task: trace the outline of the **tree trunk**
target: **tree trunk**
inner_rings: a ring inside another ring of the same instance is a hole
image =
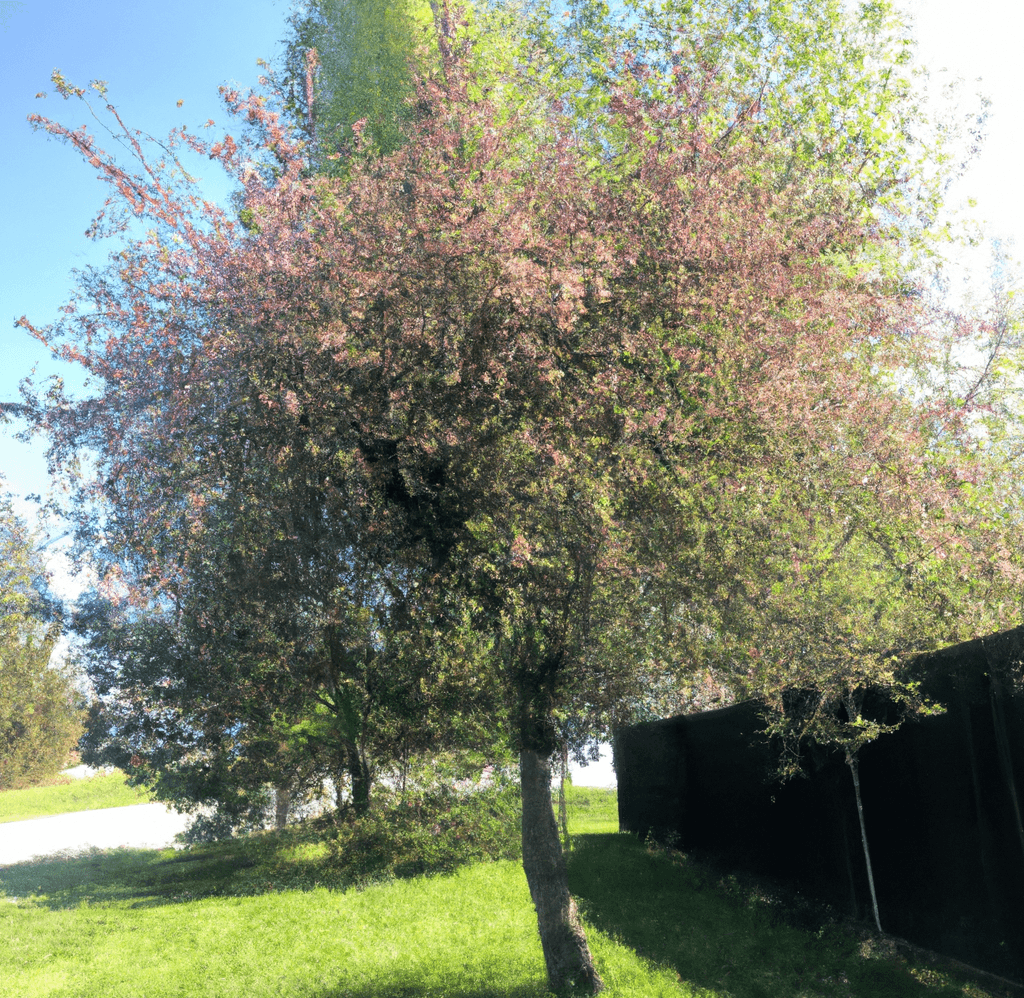
[[[367,765],[365,765],[356,743],[345,741],[345,768],[349,778],[352,803],[356,815],[363,815],[369,812],[371,783]]]
[[[345,803],[344,791],[346,782],[345,777],[346,770],[342,767],[338,772],[334,779],[335,801],[336,814],[340,815],[344,811],[346,802]]]
[[[846,758],[853,780],[863,848],[875,922],[879,933],[883,932],[880,922],[877,900],[863,812],[859,781],[858,762],[855,756],[847,751]]]
[[[568,747],[567,743],[561,747],[560,754],[558,804],[559,824],[562,836],[563,848],[566,852],[571,851],[571,844],[568,829],[565,790],[565,785],[568,767]]]
[[[520,755],[522,795],[522,831],[523,865],[536,911],[550,989],[558,993],[574,987],[596,995],[603,989],[603,982],[595,970],[575,904],[569,893],[567,869],[552,808],[550,756],[524,749]]]
[[[275,790],[275,825],[278,830],[286,827],[291,798],[291,789],[286,785],[280,785]]]

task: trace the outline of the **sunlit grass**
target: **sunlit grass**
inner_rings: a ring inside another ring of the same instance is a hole
[[[57,785],[42,786],[0,792],[0,823],[22,820],[77,811],[101,809],[145,803],[153,799],[144,789],[128,787],[123,773],[116,771],[108,775],[105,774]]]
[[[535,917],[520,864],[512,860],[474,863],[449,874],[398,879],[342,891],[327,849],[300,828],[186,850],[111,850],[74,858],[19,864],[0,871],[0,996],[38,996],[247,996],[519,998],[547,995]],[[954,998],[985,998],[991,993],[926,969],[862,955],[859,940],[834,928],[812,933],[788,925],[784,916],[680,855],[649,848],[629,835],[593,833],[615,819],[615,792],[570,788],[569,814],[574,846],[569,861],[571,888],[579,900],[591,948],[611,998]]]
[[[616,790],[612,789],[567,786],[566,806],[568,822],[572,834],[587,834],[618,833],[619,825]]]
[[[30,894],[0,913],[0,995],[129,996],[307,996],[465,995],[522,998],[546,995],[543,958],[525,879],[519,863],[503,861],[465,866],[452,875],[398,880],[345,892],[323,888],[281,891],[234,842],[182,853],[120,850],[78,859],[25,864],[5,870],[1,882],[9,897]],[[598,934],[590,942],[617,996],[687,996],[701,993],[680,986],[670,969],[650,967],[643,959]]]

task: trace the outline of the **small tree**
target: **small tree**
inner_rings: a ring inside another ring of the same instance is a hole
[[[48,593],[46,569],[37,551],[35,539],[21,520],[15,516],[8,503],[0,505],[0,693],[0,790],[24,787],[55,776],[66,764],[82,733],[82,693],[76,688],[74,671],[70,667],[51,665],[52,652],[60,633],[55,604]]]
[[[439,656],[423,656],[414,636],[400,630],[384,606],[346,613],[347,602],[336,603],[303,572],[291,585],[308,587],[297,602],[277,584],[233,588],[228,599],[207,590],[195,576],[173,615],[152,604],[143,619],[133,608],[98,601],[77,618],[78,627],[89,639],[90,672],[97,694],[84,747],[87,762],[115,764],[183,810],[213,803],[236,824],[264,812],[269,785],[298,796],[329,779],[336,787],[338,809],[363,813],[370,807],[371,789],[381,771],[392,771],[411,755],[447,747],[484,748],[494,740],[481,720],[495,718],[495,699],[482,687],[472,697],[452,679],[438,676],[427,666]],[[322,547],[311,564],[323,565],[328,552]],[[204,594],[197,609],[190,600],[197,591]]]
[[[51,778],[68,765],[70,752],[77,746],[83,733],[83,698],[75,683],[75,673],[69,668],[52,666],[50,661],[56,634],[52,631],[43,635],[29,632],[19,636],[5,636],[0,646],[0,791],[30,786]]]
[[[882,931],[861,792],[858,755],[861,749],[878,738],[897,730],[908,716],[924,716],[942,712],[943,708],[920,697],[918,683],[908,679],[901,680],[878,669],[858,670],[849,668],[835,671],[825,681],[819,680],[813,688],[799,689],[795,688],[777,689],[767,696],[767,732],[781,748],[780,776],[785,779],[803,775],[805,748],[840,751],[850,772],[874,920],[878,931]]]

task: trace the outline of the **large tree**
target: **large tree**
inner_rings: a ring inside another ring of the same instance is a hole
[[[876,238],[859,265],[893,267],[895,246],[905,270],[907,254],[930,244],[921,239],[940,202],[951,155],[943,130],[931,127],[910,95],[912,46],[905,23],[889,4],[869,3],[851,11],[829,0],[776,3],[647,3],[630,0],[612,7],[592,0],[570,0],[566,3],[478,4],[470,13],[472,44],[462,35],[461,61],[471,67],[471,89],[493,101],[498,126],[515,120],[518,134],[546,142],[545,121],[551,99],[561,102],[578,152],[589,157],[591,170],[629,172],[631,135],[608,110],[617,83],[642,79],[649,95],[657,95],[671,73],[701,74],[712,66],[720,84],[701,111],[712,146],[726,144],[741,133],[772,146],[761,158],[775,185],[799,187],[805,197],[828,196],[875,229],[885,225],[891,238]],[[343,107],[348,120],[363,119],[368,137],[413,113],[412,74],[402,73],[397,48],[362,43],[359,33],[335,29],[347,16],[383,38],[398,10],[385,16],[371,4],[310,4],[293,19],[285,70],[288,110],[307,139],[311,164],[343,171],[353,150],[352,134],[329,148],[338,157],[325,165],[321,122]],[[755,683],[735,657],[724,670],[720,645],[705,656],[704,641],[692,656],[716,659],[703,674],[718,691],[770,691],[776,677],[761,674]],[[656,712],[688,705],[686,687],[668,678],[654,686],[639,711]],[[346,69],[362,59],[369,79],[390,78],[386,101],[370,101]],[[459,45],[443,32],[441,44],[420,50],[413,65],[443,72],[443,55]],[[876,606],[890,601],[892,585],[881,585],[877,573],[850,588],[876,592]],[[818,529],[827,548],[834,531],[847,532],[832,516],[818,516]],[[777,623],[782,606],[760,600]],[[894,627],[876,634],[875,648],[883,647]],[[311,69],[310,100],[298,98]],[[748,612],[747,632],[764,629]],[[382,146],[375,137],[361,146],[364,153]],[[413,59],[412,35],[404,35],[408,59]],[[581,734],[588,725],[562,725]],[[766,535],[760,529],[750,536],[761,543]],[[629,55],[611,63],[612,52]]]
[[[698,55],[661,71],[620,56],[628,70],[606,81],[609,144],[602,154],[580,134],[578,113],[524,69],[531,113],[516,116],[477,85],[440,19],[443,75],[419,80],[409,140],[388,156],[357,142],[343,178],[309,174],[306,150],[263,98],[227,93],[228,104],[256,125],[250,146],[230,138],[201,148],[240,178],[246,230],[164,175],[126,129],[125,136],[146,170],[134,173],[100,150],[87,134],[39,117],[38,124],[75,144],[113,183],[116,201],[156,226],[84,283],[95,307],[37,335],[90,369],[103,395],[87,404],[37,404],[55,463],[76,467],[79,447],[92,448],[95,476],[80,482],[83,501],[99,501],[104,520],[83,523],[86,541],[102,533],[104,586],[122,603],[198,611],[208,599],[218,620],[254,621],[262,604],[275,642],[299,621],[303,579],[312,588],[303,613],[339,614],[351,601],[324,597],[304,571],[318,530],[338,532],[332,550],[356,552],[406,612],[425,687],[452,681],[470,697],[482,686],[500,696],[493,720],[521,758],[524,867],[535,906],[551,986],[601,989],[567,883],[550,797],[550,761],[567,720],[593,734],[672,684],[674,671],[711,661],[764,686],[831,683],[836,657],[814,658],[878,628],[887,635],[923,621],[931,641],[978,623],[981,600],[954,599],[965,578],[1019,603],[1016,568],[964,482],[978,477],[961,412],[915,400],[897,382],[929,349],[919,302],[896,267],[900,227],[873,223],[847,174],[806,162],[786,173],[793,132],[763,116],[758,95],[740,101],[736,75]],[[861,675],[891,668],[875,644],[861,642],[853,656]],[[270,658],[265,680],[281,677],[293,659]],[[270,152],[278,169],[260,173],[248,165]],[[264,587],[252,551],[266,550]],[[55,76],[60,93],[85,95]],[[272,596],[283,578],[288,601]]]

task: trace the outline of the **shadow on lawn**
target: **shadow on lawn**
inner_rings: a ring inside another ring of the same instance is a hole
[[[436,985],[397,981],[377,982],[355,988],[348,986],[339,986],[337,990],[330,988],[315,992],[314,998],[428,998],[435,998],[438,994]],[[546,998],[550,994],[544,985],[515,987],[447,988],[443,993],[445,998]]]
[[[201,852],[177,852],[172,849],[155,850],[122,848],[103,850],[95,849],[66,857],[48,857],[0,868],[0,887],[9,897],[30,900],[38,906],[56,910],[78,907],[83,902],[135,901],[134,907],[146,907],[190,901],[197,898],[238,893],[238,873],[256,865],[255,861],[237,848],[212,847]],[[262,893],[256,889],[247,893]]]
[[[454,870],[425,868],[423,863],[390,865],[368,856],[362,863],[331,863],[322,848],[308,852],[309,845],[316,842],[316,830],[298,828],[198,846],[186,851],[123,848],[85,851],[76,855],[43,858],[0,868],[0,891],[10,899],[18,898],[52,910],[75,908],[82,903],[128,902],[131,907],[154,907],[215,897],[248,897],[286,890],[310,890],[321,888],[345,891],[395,879],[449,875]]]
[[[781,911],[771,909],[760,896],[724,888],[717,876],[675,851],[647,849],[637,838],[625,835],[580,836],[569,860],[570,888],[589,923],[658,965],[672,967],[684,981],[701,988],[727,992],[735,998],[793,998],[816,995],[826,998],[949,998],[973,995],[983,998],[988,994],[930,970],[913,970],[903,962],[861,956],[859,940],[835,924],[812,932],[792,926]]]
[[[458,868],[490,857],[512,858],[518,849],[519,832],[506,813],[515,802],[506,789],[483,803],[446,798],[433,802],[434,811],[393,806],[353,824],[337,824],[328,820],[314,821],[275,831],[195,847],[187,851],[131,849],[95,850],[74,856],[45,858],[0,869],[0,890],[10,897],[24,898],[51,909],[73,908],[85,901],[98,903],[119,901],[145,907],[213,897],[245,897],[284,890],[355,889],[390,880],[451,874]]]

